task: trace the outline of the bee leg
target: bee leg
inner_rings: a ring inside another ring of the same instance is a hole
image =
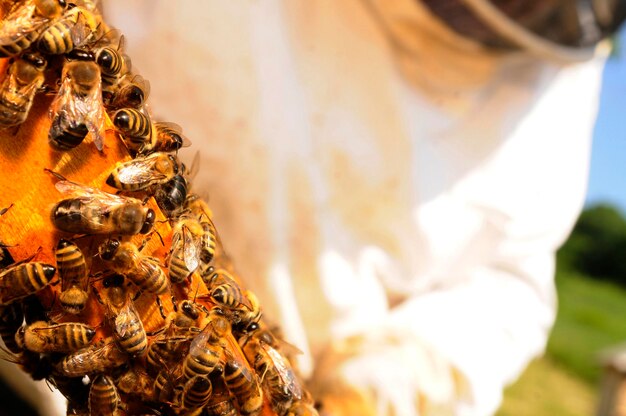
[[[64,181],[68,181],[69,180],[59,173],[47,168],[44,168],[44,171],[50,174],[56,178],[58,180]]]
[[[162,327],[154,331],[146,331],[146,335],[150,337],[157,335],[165,331],[166,329],[166,327]]]
[[[158,305],[159,309],[159,311],[163,319],[165,320],[167,317],[163,308],[163,305],[159,296],[156,296],[156,301]]]
[[[100,295],[98,291],[95,287],[92,286],[92,289],[96,298],[96,299],[101,305],[105,305],[105,304]]]
[[[4,215],[11,207],[13,207],[14,204],[12,202],[8,207],[2,208],[0,211],[0,216]]]
[[[136,292],[135,296],[132,299],[133,302],[137,300],[143,293],[143,291],[139,290],[141,291]]]

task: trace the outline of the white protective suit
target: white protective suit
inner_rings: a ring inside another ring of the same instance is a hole
[[[187,158],[199,149],[202,163],[193,190],[208,193],[222,241],[248,285],[259,295],[266,316],[282,326],[288,340],[304,351],[299,364],[322,397],[343,382],[375,399],[376,413],[409,416],[435,409],[462,415],[489,415],[498,408],[503,387],[515,379],[531,359],[542,353],[555,316],[554,252],[565,239],[582,206],[587,177],[591,135],[596,114],[603,56],[582,64],[563,65],[522,52],[496,55],[453,33],[414,0],[314,0],[144,1],[108,0],[104,2],[107,21],[124,32],[134,67],[151,83],[150,106],[157,119],[179,123],[193,143]]]

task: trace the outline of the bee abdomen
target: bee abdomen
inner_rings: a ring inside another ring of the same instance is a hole
[[[211,292],[211,297],[217,302],[221,304],[230,308],[234,308],[238,306],[243,295],[242,294],[238,287],[230,284],[223,284],[214,288]]]
[[[182,248],[177,248],[172,252],[169,263],[168,267],[170,279],[173,283],[181,283],[191,274],[187,267],[185,262],[183,258]]]
[[[142,324],[138,319],[131,321],[123,334],[116,333],[121,348],[129,354],[135,356],[142,354],[147,348],[147,337]]]
[[[144,114],[132,108],[124,108],[115,112],[113,116],[113,123],[122,133],[127,136],[128,141],[137,146],[144,144],[149,137],[150,139],[152,132],[152,127],[150,119]]]
[[[86,230],[82,213],[84,205],[79,199],[69,198],[60,201],[53,207],[51,219],[56,228],[62,231],[73,233],[81,233],[92,230]]]
[[[0,274],[2,293],[3,294],[1,304],[6,304],[34,293],[42,289],[48,285],[53,277],[56,270],[53,266],[44,263],[36,262],[28,262],[13,267]]]
[[[10,43],[5,44],[0,46],[0,57],[9,57],[14,56],[19,54],[30,46],[34,40],[38,37],[42,30],[35,30],[20,36]]]
[[[68,19],[64,19],[52,25],[46,29],[37,42],[37,48],[42,52],[49,55],[63,54],[69,52],[75,47],[72,38],[72,30],[76,23],[73,21]]]
[[[184,205],[187,196],[188,182],[182,175],[175,175],[171,180],[161,186],[157,191],[154,196],[158,206],[169,218]]]
[[[173,385],[169,378],[166,370],[160,371],[155,379],[153,386],[153,395],[155,400],[163,402],[169,401],[172,397]]]
[[[212,393],[212,385],[209,379],[205,376],[196,376],[188,381],[185,385],[183,392],[183,408],[188,409],[196,409],[205,406],[208,402]]]
[[[83,253],[78,246],[67,240],[61,239],[57,247],[56,254],[57,265],[60,275],[64,278],[70,279],[84,276],[87,272],[87,267]]]
[[[68,119],[68,117],[64,112],[60,112],[53,120],[49,131],[48,138],[49,143],[54,149],[66,151],[76,147],[82,143],[88,133],[88,129],[84,123],[75,123]]]
[[[119,403],[119,396],[111,378],[101,374],[95,378],[91,386],[89,394],[89,410],[91,415],[94,416],[114,415]]]
[[[233,360],[229,360],[226,364],[224,372],[224,380],[227,387],[235,397],[240,409],[241,415],[247,415],[258,414],[263,404],[262,393],[258,380],[255,374],[251,372],[248,368]]]
[[[211,373],[219,363],[220,359],[216,352],[206,349],[203,353],[195,356],[189,354],[186,359],[183,366],[183,373],[186,379],[188,380],[196,376],[205,376]]]

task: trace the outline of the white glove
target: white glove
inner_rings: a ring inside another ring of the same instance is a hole
[[[354,402],[360,402],[362,415],[393,415],[411,416],[454,413],[455,404],[463,398],[466,384],[462,376],[445,360],[422,342],[414,338],[403,335],[384,333],[387,331],[373,331],[365,335],[352,337],[335,343],[320,355],[320,359],[316,367],[311,388],[315,397],[322,402],[322,411],[332,416],[354,414],[354,410],[358,405]]]

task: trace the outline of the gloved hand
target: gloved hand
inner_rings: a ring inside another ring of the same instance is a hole
[[[464,381],[459,373],[445,360],[421,342],[413,338],[401,337],[381,331],[374,331],[366,335],[351,337],[331,345],[321,354],[315,370],[311,387],[313,396],[322,403],[320,414],[331,416],[364,415],[393,415],[413,416],[433,414],[454,414],[455,405],[463,392]]]

